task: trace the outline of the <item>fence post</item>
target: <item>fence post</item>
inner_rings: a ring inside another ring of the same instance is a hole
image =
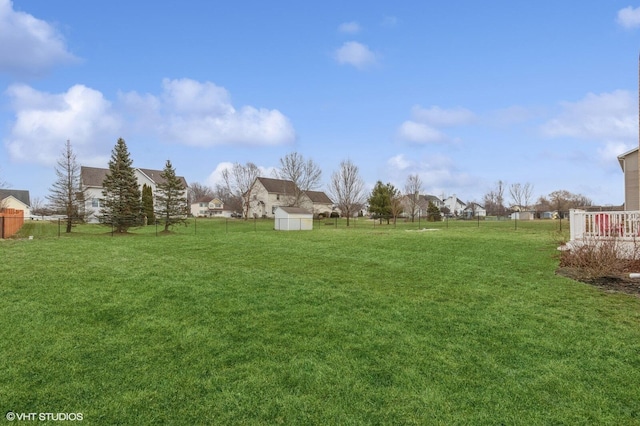
[[[4,239],[5,234],[4,229],[4,216],[0,216],[0,239]]]
[[[158,220],[156,217],[155,222],[155,232],[157,238],[158,235]]]
[[[59,217],[58,219],[58,237],[60,237],[61,233],[60,226],[61,228],[61,221]]]
[[[194,215],[194,235],[198,234],[197,233],[197,219]]]
[[[481,216],[477,215],[477,225],[478,229],[480,225],[480,217]]]

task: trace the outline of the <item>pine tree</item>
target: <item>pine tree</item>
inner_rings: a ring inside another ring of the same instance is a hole
[[[125,232],[131,227],[140,225],[142,221],[142,214],[141,195],[128,150],[125,141],[120,137],[112,151],[111,159],[109,162],[109,170],[103,182],[103,194],[105,198],[105,206],[102,210],[102,222],[106,224],[112,225],[116,232]]]
[[[440,211],[436,205],[431,201],[429,201],[427,210],[428,220],[432,222],[441,221],[442,217]]]
[[[148,184],[143,184],[142,193],[142,199],[143,209],[144,215],[146,219],[146,224],[151,225],[155,223],[154,205],[152,188]]]
[[[181,179],[176,176],[175,170],[168,159],[164,169],[160,176],[162,181],[157,184],[157,191],[156,195],[158,208],[157,214],[160,221],[164,223],[165,231],[168,231],[169,227],[179,223],[186,223],[187,202],[186,197],[186,189]]]
[[[373,189],[368,201],[369,205],[369,210],[377,216],[381,224],[384,217],[389,224],[389,218],[391,214],[391,201],[389,184],[385,185],[380,181],[378,181]]]
[[[85,191],[81,188],[80,177],[80,168],[76,160],[76,156],[72,149],[70,141],[68,139],[61,156],[57,162],[55,169],[57,178],[50,189],[50,193],[47,197],[53,209],[57,212],[65,215],[66,229],[66,233],[70,233],[73,224],[84,219],[84,199]]]

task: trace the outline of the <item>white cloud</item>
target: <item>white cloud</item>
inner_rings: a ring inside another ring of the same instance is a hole
[[[627,29],[631,29],[635,28],[640,27],[640,7],[634,9],[631,5],[618,11],[617,18],[618,24]]]
[[[346,42],[339,48],[335,52],[334,58],[338,63],[343,64],[351,65],[359,69],[365,69],[377,63],[377,55],[373,52],[365,45],[354,41]]]
[[[53,27],[45,21],[36,18],[29,14],[13,10],[13,3],[9,0],[0,0],[0,71],[8,72],[14,74],[25,74],[37,75],[47,71],[54,65],[74,62],[78,59],[67,50],[63,36]]]
[[[290,143],[295,140],[295,132],[288,118],[279,111],[249,106],[244,106],[237,110],[232,105],[227,90],[210,82],[203,83],[189,79],[170,80],[166,78],[163,82],[163,91],[160,96],[142,95],[135,92],[120,94],[120,99],[137,121],[139,130],[156,133],[164,140],[196,146],[213,146],[225,144],[260,145],[276,145]]]
[[[562,109],[558,116],[543,124],[541,128],[543,135],[554,138],[565,137],[594,142],[601,145],[591,152],[596,152],[601,163],[613,166],[617,164],[616,156],[637,145],[638,129],[638,108],[636,96],[627,91],[619,90],[610,93],[596,94],[589,93],[583,99],[576,102],[564,102],[560,104]]]
[[[357,22],[353,21],[349,22],[346,22],[339,25],[338,30],[338,31],[342,33],[353,34],[359,33],[361,31],[361,27]]]
[[[419,159],[409,159],[402,153],[388,159],[387,162],[386,174],[394,181],[399,188],[403,188],[406,181],[406,177],[411,174],[417,174],[423,182],[424,191],[429,194],[439,196],[443,193],[450,194],[452,190],[462,193],[477,184],[477,179],[473,179],[466,173],[459,170],[452,159],[444,155],[436,154],[432,154]]]
[[[224,180],[222,176],[224,170],[231,170],[234,164],[230,162],[220,162],[216,167],[211,173],[207,179],[206,178],[205,184],[213,189],[217,184],[224,185]]]
[[[559,137],[566,136],[574,138],[604,142],[611,141],[625,142],[629,143],[636,140],[638,132],[638,113],[635,95],[627,91],[618,90],[610,93],[596,94],[589,93],[582,100],[575,102],[564,102],[560,103],[562,110],[560,114],[543,125],[542,130],[545,135],[551,137]]]
[[[450,139],[443,133],[427,124],[408,120],[402,123],[398,131],[398,136],[403,140],[416,143],[421,143],[444,142]]]
[[[12,158],[19,161],[32,162],[49,165],[55,164],[67,139],[70,139],[79,161],[88,164],[95,164],[106,159],[106,155],[96,154],[102,152],[108,152],[108,147],[114,143],[121,128],[121,119],[112,109],[111,105],[100,92],[82,85],[75,85],[66,92],[59,94],[40,92],[26,85],[11,85],[6,92],[11,99],[12,107],[17,117],[11,128],[9,136],[4,141]]]
[[[469,110],[462,108],[443,109],[437,106],[426,108],[417,105],[412,108],[412,119],[404,121],[400,126],[397,132],[399,139],[407,141],[417,143],[450,142],[454,140],[440,130],[439,127],[452,127],[466,125],[473,123],[476,119],[476,115]]]
[[[472,112],[464,108],[443,109],[437,106],[433,106],[427,109],[417,105],[412,108],[412,116],[418,121],[435,126],[446,126],[446,127],[470,124],[475,120],[475,114]]]
[[[388,167],[395,170],[403,171],[411,167],[413,163],[411,161],[407,160],[404,154],[399,154],[387,160]]]
[[[222,176],[224,170],[231,170],[234,164],[231,162],[220,162],[216,167],[210,174],[205,181],[205,185],[215,188],[217,184],[224,185],[224,180]],[[262,177],[266,177],[275,176],[274,172],[275,172],[277,168],[271,167],[257,166],[260,171],[259,175]]]

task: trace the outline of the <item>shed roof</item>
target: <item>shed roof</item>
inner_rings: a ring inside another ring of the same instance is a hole
[[[281,206],[277,208],[280,209],[284,211],[289,214],[303,214],[314,215],[308,210],[303,208],[297,207],[283,207]]]

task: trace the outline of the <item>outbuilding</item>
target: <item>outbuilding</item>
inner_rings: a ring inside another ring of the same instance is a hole
[[[274,229],[286,231],[293,230],[312,230],[313,226],[313,214],[309,211],[305,209],[297,207],[279,207],[274,211],[275,219],[275,224]]]

